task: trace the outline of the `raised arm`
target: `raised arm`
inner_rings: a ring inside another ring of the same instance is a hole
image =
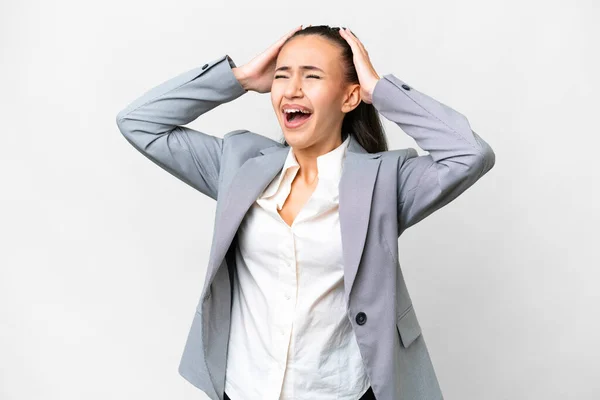
[[[406,229],[428,216],[453,200],[473,184],[495,165],[495,155],[489,144],[473,131],[466,117],[453,109],[420,92],[390,73],[378,81],[373,92],[373,105],[384,116],[395,123],[406,133],[414,139],[421,149],[428,151],[428,155],[419,156],[414,148],[405,149],[406,156],[398,163],[398,199],[399,235]]]
[[[401,129],[415,140],[419,146],[430,154],[421,156],[412,148],[401,150],[403,155],[399,161],[397,175],[397,192],[398,236],[405,230],[450,202],[472,185],[488,171],[492,168],[495,162],[495,155],[490,146],[472,130],[466,117],[451,108],[416,90],[392,74],[379,77],[374,68],[364,46],[350,30],[340,28],[340,34],[352,48],[354,62],[360,83],[362,100],[373,105],[381,114],[398,125]]]
[[[116,121],[121,132],[128,142],[145,156],[171,174],[209,197],[216,199],[218,194],[218,185],[223,139],[182,126],[193,121],[201,115],[222,104],[234,100],[246,92],[232,71],[237,66],[227,54],[220,58],[181,74],[151,89],[118,113]]]

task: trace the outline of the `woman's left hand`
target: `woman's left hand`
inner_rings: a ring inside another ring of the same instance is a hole
[[[367,51],[361,42],[347,29],[340,28],[340,34],[349,44],[353,53],[353,59],[361,88],[361,99],[366,103],[371,104],[373,91],[380,78],[376,72],[369,58]]]

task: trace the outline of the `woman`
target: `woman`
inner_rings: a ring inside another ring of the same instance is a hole
[[[490,146],[473,131],[464,115],[416,90],[393,75],[378,76],[361,41],[349,30],[318,26],[294,29],[246,65],[239,67],[227,55],[180,75],[152,89],[120,112],[116,121],[125,138],[144,155],[176,177],[217,201],[213,240],[203,292],[196,310],[179,369],[181,375],[213,399],[331,399],[426,400],[443,398],[399,264],[397,240],[402,232],[457,197],[494,166],[495,156]],[[182,126],[215,107],[235,99],[248,91],[270,92],[273,107],[283,132],[283,144],[247,130],[232,131],[220,138]],[[419,157],[413,148],[388,151],[378,113],[397,124],[430,154]]]

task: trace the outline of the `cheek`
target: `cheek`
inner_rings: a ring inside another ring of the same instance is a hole
[[[319,116],[319,118],[324,119],[328,118],[335,113],[336,109],[335,104],[333,100],[328,98],[319,98],[312,102],[312,103]]]
[[[308,98],[310,98],[311,103],[317,110],[327,112],[336,109],[338,100],[332,88],[324,85],[322,86],[313,88],[305,93]]]
[[[279,109],[280,99],[276,92],[271,91],[270,93],[271,101],[273,108],[277,115]]]

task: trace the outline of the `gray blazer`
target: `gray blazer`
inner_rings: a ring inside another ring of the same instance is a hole
[[[431,98],[391,74],[381,77],[373,91],[373,104],[382,115],[395,123],[430,154],[421,156],[412,148],[370,154],[351,136],[339,188],[339,208],[344,266],[344,282],[348,318],[352,325],[375,396],[379,400],[439,400],[443,397],[399,263],[398,238],[403,231],[455,199],[493,167],[496,157],[489,145],[472,130],[466,117],[449,107]],[[233,100],[246,93],[231,71],[235,64],[229,56],[225,55],[202,66],[181,74],[148,91],[120,112],[116,119],[120,131],[132,146],[163,169],[217,202],[213,237],[203,290],[195,311],[179,368],[179,374],[214,400],[223,400],[233,281],[236,277],[235,257],[236,232],[248,209],[282,168],[289,148],[267,137],[242,129],[229,132],[222,139],[183,126],[219,105]]]

